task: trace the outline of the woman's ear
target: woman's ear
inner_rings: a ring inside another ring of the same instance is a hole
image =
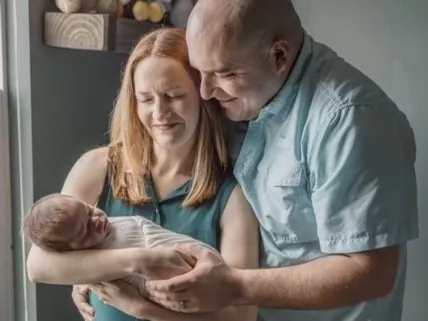
[[[274,62],[276,71],[279,73],[281,73],[287,70],[287,63],[289,51],[289,42],[284,39],[278,39],[272,45],[270,54]]]

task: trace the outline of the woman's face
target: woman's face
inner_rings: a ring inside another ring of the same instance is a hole
[[[189,74],[180,62],[168,58],[150,57],[145,59],[138,64],[134,74],[134,81],[135,95],[137,103],[137,111],[139,119],[152,138],[155,144],[162,148],[172,150],[189,146],[194,143],[200,112],[200,99],[197,87]]]

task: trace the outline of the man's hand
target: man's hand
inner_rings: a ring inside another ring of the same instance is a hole
[[[217,311],[235,304],[235,300],[240,296],[240,286],[234,270],[225,264],[225,262],[206,249],[193,245],[187,246],[180,246],[179,250],[190,254],[198,260],[192,271],[186,274],[166,280],[148,281],[146,287],[152,300],[160,304],[169,309],[180,312],[204,312]]]
[[[192,267],[195,263],[195,259],[191,256],[185,253],[181,253],[180,251],[173,249],[154,248],[149,250],[150,254],[138,259],[138,273],[149,280],[157,280],[168,279],[191,271]]]
[[[89,288],[86,286],[78,285],[74,285],[73,287],[72,294],[72,298],[74,303],[78,309],[85,321],[94,321],[95,319],[95,312],[94,308],[89,305]]]

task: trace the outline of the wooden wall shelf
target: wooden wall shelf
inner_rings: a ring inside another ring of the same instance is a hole
[[[45,12],[44,33],[44,41],[46,45],[54,47],[73,49],[85,50],[106,51],[122,53],[129,53],[142,35],[154,29],[163,27],[165,25],[122,18],[118,18],[110,15],[100,14],[83,14],[77,13],[71,14],[67,14],[56,12]]]

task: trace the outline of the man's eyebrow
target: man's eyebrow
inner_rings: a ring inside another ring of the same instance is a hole
[[[200,71],[203,73],[214,74],[224,74],[232,72],[235,69],[232,67],[222,67],[218,68],[209,70],[204,70]]]
[[[214,72],[218,74],[231,73],[229,72],[233,71],[233,68],[231,67],[223,67],[221,68],[214,71]]]

